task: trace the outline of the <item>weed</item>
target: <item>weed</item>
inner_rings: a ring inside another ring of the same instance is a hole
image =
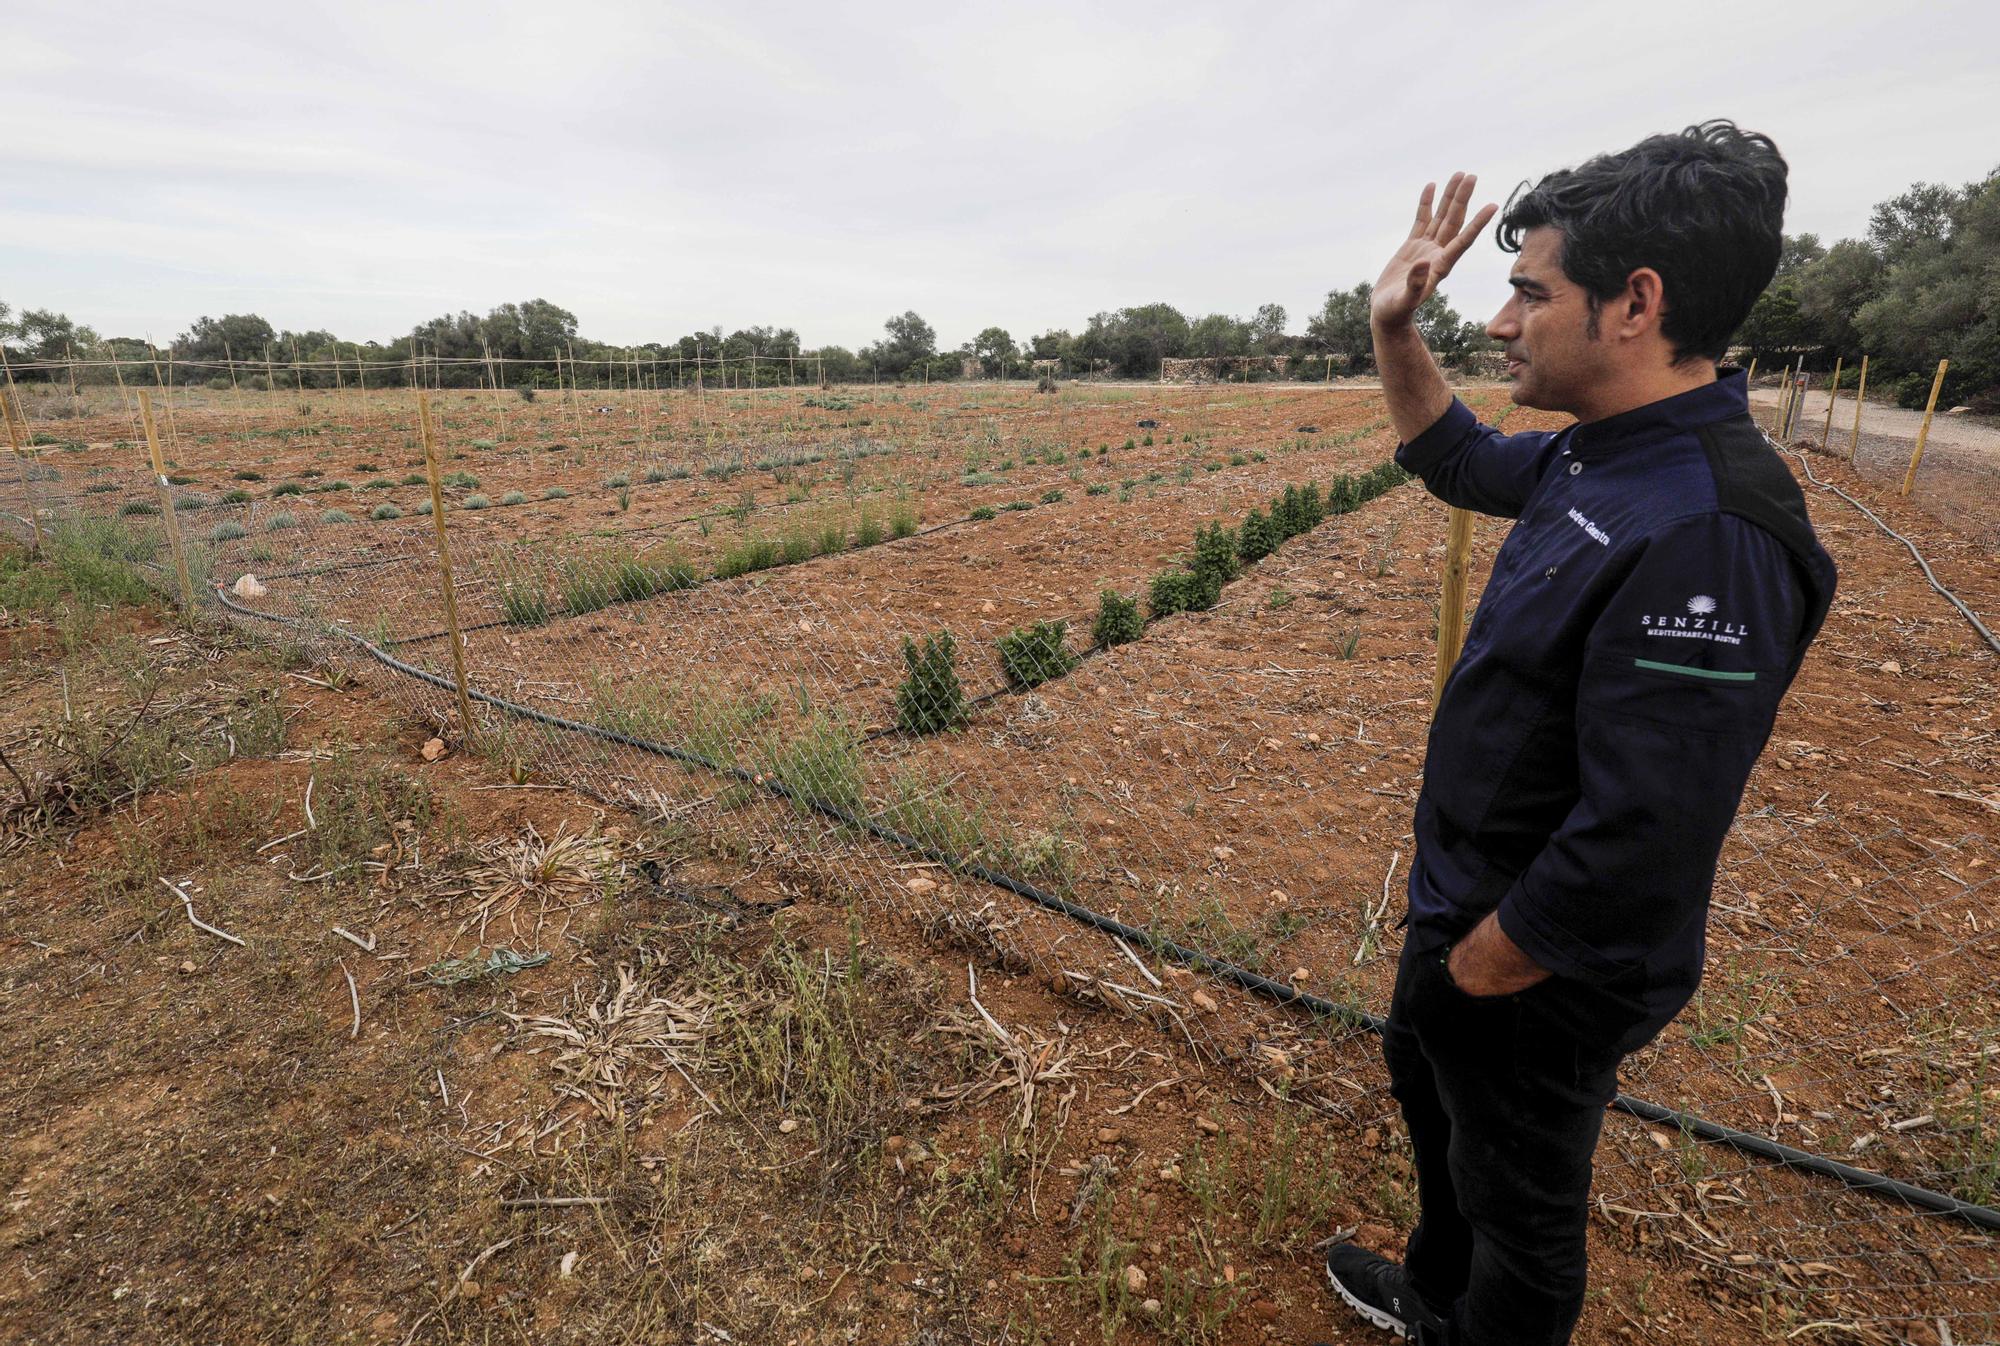
[[[368,516],[374,521],[390,521],[403,517],[403,511],[397,506],[390,502],[384,502],[373,509]]]
[[[296,528],[298,522],[295,515],[289,512],[279,512],[270,516],[265,523],[265,531],[270,532],[282,531]]]
[[[246,536],[247,531],[242,524],[232,520],[226,520],[217,524],[210,530],[209,540],[214,543],[219,543],[241,539]]]
[[[345,524],[356,522],[355,516],[340,508],[332,508],[323,512],[319,517],[319,523],[330,525]]]
[[[568,497],[570,493],[564,488],[560,486],[551,486],[544,493],[544,499],[550,500],[563,499]]]
[[[519,490],[510,490],[501,497],[499,504],[503,506],[517,506],[527,503],[527,497],[525,493]]]
[[[465,497],[460,506],[466,510],[483,510],[491,507],[492,503],[488,497],[482,494],[475,493]]]

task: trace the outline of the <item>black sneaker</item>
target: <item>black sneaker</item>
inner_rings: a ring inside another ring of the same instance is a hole
[[[1442,1340],[1445,1324],[1411,1288],[1407,1274],[1401,1265],[1345,1242],[1328,1249],[1325,1266],[1333,1289],[1348,1305],[1374,1326],[1393,1332],[1399,1338],[1410,1338],[1422,1328],[1422,1339]]]

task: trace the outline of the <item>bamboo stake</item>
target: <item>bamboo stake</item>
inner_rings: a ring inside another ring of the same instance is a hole
[[[576,434],[581,448],[583,430],[578,403],[578,375],[573,343],[567,341],[570,393],[568,401]]]
[[[65,348],[67,370],[74,414],[81,417],[82,410],[76,377],[76,368],[73,347],[66,343]]]
[[[173,357],[170,353],[166,374],[162,374],[157,346],[149,342],[156,383],[160,388],[166,407],[170,443],[178,455],[178,441],[177,426],[172,397]]]
[[[1853,426],[1850,445],[1850,465],[1855,462],[1858,451],[1858,443],[1865,393],[1869,356],[1864,352],[1858,383]]]
[[[39,555],[43,549],[43,535],[31,468],[32,456],[23,445],[25,423],[17,427],[12,399],[0,392],[0,413],[4,413],[9,441],[22,479],[24,499],[28,512],[32,535],[32,550]],[[8,375],[11,387],[11,370]]]
[[[1447,551],[1439,612],[1438,640],[1431,705],[1434,711],[1461,651],[1464,633],[1464,612],[1467,584],[1467,561],[1475,517],[1470,509],[1452,508],[1449,512]]]
[[[1746,397],[1750,388],[1754,387],[1754,381],[1758,360],[1753,356],[1746,374]]]
[[[1844,357],[1837,357],[1836,366],[1828,394],[1829,399],[1820,446],[1822,451],[1828,450],[1829,446],[1831,425],[1842,373]]]
[[[1940,359],[1910,462],[1900,492],[1901,496],[1908,497],[1923,455],[1935,408],[1949,363],[1947,359]]]
[[[195,607],[194,593],[165,464],[158,437],[149,393],[142,389],[139,394],[140,409],[152,467],[159,493],[163,520],[174,559],[177,577],[185,610],[191,617]]]
[[[432,504],[432,512],[441,584],[441,594],[452,657],[456,693],[466,741],[471,742],[476,731],[469,694],[463,642],[459,626],[434,428],[428,395],[420,388],[417,392],[422,442]]]

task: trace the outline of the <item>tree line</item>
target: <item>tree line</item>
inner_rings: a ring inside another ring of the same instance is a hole
[[[1059,376],[1158,377],[1163,358],[1232,358],[1239,377],[1273,377],[1272,367],[1243,357],[1289,356],[1292,378],[1367,371],[1373,361],[1368,326],[1369,284],[1331,292],[1300,334],[1289,334],[1284,306],[1265,303],[1248,319],[1219,313],[1190,318],[1172,304],[1154,303],[1093,314],[1080,333],[1058,328],[1021,341],[1000,326],[989,326],[956,348],[941,347],[935,328],[914,310],[888,317],[881,340],[856,350],[836,345],[807,347],[790,327],[711,328],[668,341],[618,345],[581,336],[575,313],[545,299],[501,304],[482,317],[468,311],[437,316],[390,343],[350,341],[324,330],[282,331],[255,313],[199,318],[163,348],[131,337],[106,337],[58,312],[0,305],[0,342],[15,365],[116,360],[118,367],[82,364],[73,372],[80,382],[178,383],[256,389],[352,386],[551,387],[574,380],[584,388],[639,386],[771,386],[795,382],[946,381],[973,371],[984,377],[1031,379],[1049,371]],[[1419,320],[1442,356],[1453,363],[1493,345],[1439,294],[1426,303]],[[17,369],[16,378],[62,381],[70,369]]]
[[[1369,371],[1369,284],[1331,291],[1295,334],[1283,305],[1263,304],[1249,318],[1217,313],[1191,317],[1164,301],[1098,312],[1078,332],[1058,328],[1022,340],[995,324],[954,348],[941,347],[935,328],[913,310],[889,317],[880,340],[860,348],[806,346],[792,327],[709,328],[669,340],[617,346],[581,336],[575,313],[543,298],[499,305],[483,316],[466,311],[433,317],[392,342],[354,342],[323,330],[281,331],[256,313],[199,318],[162,350],[130,337],[106,337],[56,311],[0,306],[0,344],[15,364],[117,358],[128,381],[323,388],[346,384],[543,387],[574,378],[582,387],[764,385],[798,382],[945,381],[972,369],[985,377],[1088,376],[1153,379],[1167,358],[1233,358],[1237,377],[1272,377],[1272,369],[1246,357],[1289,357],[1291,378]],[[1950,359],[1945,402],[2000,406],[2000,170],[1962,188],[1923,182],[1874,208],[1866,236],[1825,245],[1812,234],[1787,236],[1778,273],[1738,333],[1736,344],[1768,370],[1796,362],[1818,371],[1868,352],[1871,386],[1892,391],[1904,404],[1921,404],[1939,359]],[[1434,351],[1454,365],[1495,347],[1478,323],[1463,321],[1440,293],[1419,311],[1419,325]],[[112,369],[79,368],[79,381],[112,382]],[[68,378],[68,371],[41,370],[16,377]]]
[[[1843,356],[1850,371],[1864,351],[1870,358],[1870,385],[1890,391],[1903,406],[1921,406],[1928,396],[1939,359],[1950,360],[1942,401],[2000,410],[2000,170],[1958,188],[1923,182],[1873,208],[1866,236],[1825,245],[1813,234],[1787,236],[1779,271],[1738,334],[1738,343],[1768,368],[1801,360],[1807,369],[1827,371]]]

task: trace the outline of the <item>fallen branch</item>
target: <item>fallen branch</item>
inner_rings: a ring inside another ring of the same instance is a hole
[[[353,974],[346,968],[344,960],[340,965],[347,982],[352,1006],[353,1016],[349,1039],[357,1039],[361,1024],[361,1011],[358,995],[358,990]]]
[[[202,921],[196,916],[192,906],[191,898],[185,891],[162,876],[159,881],[181,899],[188,920],[196,928],[240,947],[247,947],[246,941],[236,936]]]
[[[599,1195],[582,1195],[578,1196],[562,1196],[506,1198],[499,1203],[502,1208],[595,1206],[608,1203],[610,1197]]]

